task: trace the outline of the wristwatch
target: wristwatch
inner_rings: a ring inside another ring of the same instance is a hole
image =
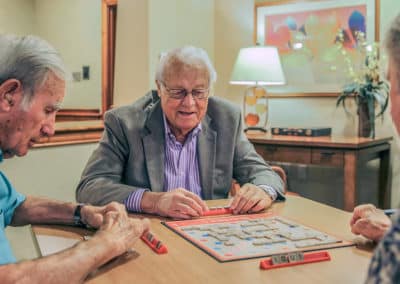
[[[86,227],[86,224],[82,221],[81,214],[81,210],[84,205],[85,207],[85,204],[81,203],[77,205],[74,211],[73,219],[74,225],[84,227]]]

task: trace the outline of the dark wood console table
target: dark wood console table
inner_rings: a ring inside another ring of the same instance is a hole
[[[381,137],[373,139],[368,138],[327,136],[317,137],[283,136],[260,133],[251,133],[247,132],[247,137],[254,145],[257,152],[268,162],[284,162],[326,166],[344,167],[344,209],[351,212],[356,205],[357,175],[357,170],[359,165],[377,158],[380,160],[379,173],[379,194],[378,198],[379,206],[383,208],[390,208],[391,181],[390,168],[390,141],[393,137]]]

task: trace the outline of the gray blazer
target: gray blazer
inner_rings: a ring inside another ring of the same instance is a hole
[[[105,129],[98,147],[93,153],[88,162],[76,191],[76,200],[101,206],[112,201],[123,202],[130,193],[140,188],[148,189],[154,192],[163,192],[164,175],[165,141],[163,119],[159,98],[156,91],[152,91],[131,105],[120,107],[107,112],[105,116]],[[203,199],[212,199],[227,198],[233,177],[241,184],[248,183],[269,185],[278,191],[278,198],[284,200],[283,185],[281,180],[255,151],[253,146],[247,139],[242,130],[241,115],[239,108],[233,104],[221,98],[213,96],[209,98],[207,113],[202,122],[202,130],[199,135],[197,146]]]

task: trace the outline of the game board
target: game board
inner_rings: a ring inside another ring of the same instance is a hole
[[[262,214],[240,215],[235,215],[187,220],[179,221],[171,221],[163,222],[163,224],[213,257],[217,260],[221,262],[268,256],[276,254],[298,251],[309,251],[348,246],[354,245],[352,242],[346,241],[311,228],[274,214],[270,213]]]

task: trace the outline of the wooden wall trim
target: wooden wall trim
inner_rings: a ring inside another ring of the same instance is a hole
[[[104,127],[102,126],[90,126],[92,127],[72,128],[68,128],[57,130],[55,135],[50,137],[44,137],[40,139],[40,142],[34,145],[33,148],[40,148],[54,146],[69,145],[89,143],[97,143],[100,139],[102,135]]]

